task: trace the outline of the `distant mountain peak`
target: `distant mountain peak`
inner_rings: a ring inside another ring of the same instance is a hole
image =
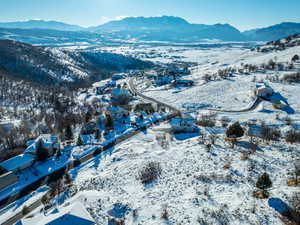
[[[3,28],[8,28],[27,29],[49,29],[67,31],[78,31],[84,29],[81,27],[76,25],[72,25],[57,21],[50,20],[36,19],[31,19],[26,21],[6,22],[0,22],[0,27]]]

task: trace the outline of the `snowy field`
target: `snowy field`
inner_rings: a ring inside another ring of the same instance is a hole
[[[75,184],[79,190],[88,192],[83,203],[89,210],[99,224],[105,224],[110,213],[117,203],[123,204],[125,224],[200,224],[204,222],[211,224],[282,224],[278,214],[272,207],[271,200],[279,199],[285,202],[297,188],[287,187],[288,174],[293,168],[292,154],[296,146],[289,145],[282,141],[270,144],[260,143],[257,152],[247,155],[249,151],[248,138],[243,138],[234,150],[225,141],[225,130],[220,125],[212,129],[201,128],[201,134],[207,137],[212,133],[217,136],[216,144],[208,151],[205,145],[199,144],[198,136],[185,140],[178,140],[174,137],[169,137],[168,148],[162,148],[157,141],[159,127],[131,139],[120,145],[111,151],[109,156],[105,156],[88,164],[75,173]],[[142,93],[185,110],[193,108],[199,109],[193,114],[197,116],[209,113],[205,108],[213,108],[229,110],[238,110],[246,108],[253,100],[253,90],[258,83],[265,80],[266,76],[273,74],[252,73],[248,75],[236,75],[230,79],[204,83],[201,78],[205,72],[214,72],[227,66],[238,66],[242,63],[267,63],[270,59],[280,62],[288,62],[293,55],[299,52],[300,48],[296,47],[285,51],[273,53],[259,53],[241,49],[219,49],[200,51],[190,49],[179,54],[189,56],[185,59],[198,61],[199,66],[194,68],[192,75],[185,77],[196,82],[195,86],[178,89],[159,88],[151,87],[144,89]],[[283,134],[293,127],[299,129],[299,111],[300,105],[299,96],[300,84],[268,83],[275,91],[286,99],[293,111],[291,114],[273,108],[269,102],[263,102],[258,108],[253,111],[242,113],[217,113],[217,118],[227,117],[230,122],[264,121],[269,125],[278,127]],[[138,172],[146,163],[151,161],[160,162],[162,169],[162,175],[156,182],[144,186],[137,178]],[[270,174],[273,184],[269,199],[261,200],[252,197],[256,180],[264,172]],[[286,120],[287,115],[293,121],[292,125],[287,125]],[[161,218],[165,209],[168,213],[167,220]],[[282,72],[276,72],[280,76]]]
[[[288,144],[282,140],[267,144],[260,141],[256,152],[249,153],[251,149],[248,137],[243,137],[233,149],[225,140],[225,130],[218,119],[226,117],[229,123],[240,121],[244,127],[246,122],[256,122],[265,121],[267,125],[278,127],[283,134],[292,128],[300,129],[300,85],[267,81],[277,94],[283,97],[289,104],[291,111],[287,112],[273,108],[270,102],[264,101],[253,111],[238,113],[219,112],[214,113],[218,122],[214,128],[200,128],[200,135],[184,137],[170,134],[166,132],[170,126],[168,123],[161,124],[131,138],[77,168],[70,173],[74,182],[73,189],[79,192],[69,201],[73,203],[81,202],[98,224],[107,224],[108,218],[114,217],[125,220],[125,224],[155,225],[160,224],[196,224],[257,224],[278,225],[283,224],[271,200],[279,199],[287,203],[291,195],[300,188],[287,186],[288,174],[293,168],[293,156],[297,155],[295,149],[299,146]],[[164,46],[144,49],[128,47],[108,47],[103,50],[135,56],[152,61],[171,62],[176,59],[182,61],[199,63],[192,70],[192,74],[183,78],[195,81],[195,86],[180,88],[158,87],[141,85],[136,87],[145,95],[184,110],[192,110],[192,115],[198,118],[202,115],[211,113],[208,109],[240,110],[248,107],[254,100],[253,93],[255,86],[265,81],[267,76],[277,75],[281,76],[286,72],[278,71],[263,73],[254,72],[247,75],[235,74],[229,79],[204,82],[202,78],[205,73],[212,73],[229,66],[238,68],[243,64],[249,63],[256,64],[266,63],[271,59],[277,62],[288,62],[294,54],[300,54],[300,47],[291,48],[281,52],[261,53],[238,47],[205,48],[169,47]],[[265,172],[269,173],[273,185],[268,199],[257,199],[252,196],[257,178]],[[158,162],[162,168],[161,177],[149,184],[142,184],[138,177],[139,171],[149,162]],[[216,138],[215,144],[208,148],[210,134]],[[159,139],[162,135],[166,137],[166,142],[163,146]],[[65,212],[62,204],[56,213]],[[287,115],[293,123],[287,124]],[[146,80],[139,80],[136,84],[142,84]],[[299,62],[294,71],[300,69]],[[201,136],[204,140],[204,144],[199,140]],[[84,93],[80,98],[85,99]]]
[[[287,172],[292,166],[290,159],[291,153],[290,146],[279,142],[274,145],[260,145],[259,151],[251,156],[246,160],[241,159],[244,153],[249,150],[242,145],[233,150],[224,143],[224,129],[220,127],[212,129],[202,129],[201,134],[207,134],[214,132],[218,134],[219,139],[209,152],[204,145],[199,144],[198,137],[192,138],[182,141],[170,136],[168,148],[162,148],[156,140],[156,136],[160,133],[158,126],[144,134],[141,134],[121,144],[104,156],[98,158],[87,164],[78,171],[74,172],[75,186],[80,190],[89,192],[78,192],[84,195],[82,202],[89,210],[99,224],[106,224],[110,210],[114,209],[114,204],[119,203],[126,206],[125,224],[198,224],[201,219],[211,224],[282,224],[275,210],[268,205],[268,200],[260,200],[252,197],[252,192],[255,188],[255,183],[259,175],[267,171],[271,176],[273,187],[270,192],[271,198],[279,198],[284,201],[296,188],[286,187]],[[160,162],[162,169],[162,176],[155,182],[144,186],[137,178],[139,170],[149,161]],[[164,208],[168,211],[169,216],[167,221],[161,218]],[[134,210],[137,215],[133,215]]]

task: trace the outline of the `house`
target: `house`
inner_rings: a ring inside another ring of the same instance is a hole
[[[93,83],[93,86],[94,92],[96,95],[100,95],[104,94],[106,89],[107,89],[107,82],[103,81],[98,81],[100,82]]]
[[[266,86],[260,86],[256,87],[256,89],[254,91],[254,95],[258,97],[265,98],[269,99],[273,94],[274,92],[272,88],[268,86],[264,85]]]
[[[19,179],[18,178],[13,172],[9,171],[8,171],[5,169],[1,167],[0,168],[0,190],[4,189],[5,188],[18,182]]]
[[[112,88],[116,87],[117,84],[115,80],[111,80],[106,83],[106,87],[111,87]]]
[[[18,155],[5,161],[1,163],[0,162],[0,167],[8,171],[15,173],[29,167],[33,164],[35,160],[35,156],[31,154],[23,153],[25,154]]]
[[[116,88],[111,91],[111,100],[114,105],[124,105],[128,104],[128,101],[129,103],[131,97],[130,93],[122,88],[118,87],[120,88]]]
[[[126,77],[125,74],[116,74],[112,75],[111,79],[113,80],[117,80],[124,79]]]
[[[174,133],[185,132],[196,132],[198,131],[198,127],[196,125],[196,120],[194,118],[190,117],[183,117],[185,118],[180,117],[176,117],[176,118],[171,119],[171,124],[172,130]]]
[[[75,201],[75,202],[67,204],[66,206],[54,209],[53,210],[53,211],[45,215],[40,213],[36,214],[33,214],[33,216],[26,217],[17,223],[19,225],[31,225],[35,224],[46,225],[71,225],[69,224],[78,225],[96,225],[96,223],[89,213],[83,205],[83,204],[78,201]]]
[[[26,148],[25,152],[30,154],[35,155],[36,153],[36,146],[39,141],[41,141],[44,149],[45,149],[48,151],[48,155],[53,155],[60,147],[60,143],[59,145],[58,138],[55,136],[47,135],[43,135],[39,137],[38,137],[30,146]]]
[[[110,115],[113,120],[118,120],[129,116],[129,112],[123,108],[118,106],[111,106],[113,107],[108,107],[106,110],[106,114]]]

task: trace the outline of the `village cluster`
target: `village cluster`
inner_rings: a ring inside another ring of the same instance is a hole
[[[27,142],[25,152],[0,163],[0,169],[1,173],[0,180],[0,195],[2,200],[13,192],[15,187],[21,188],[20,183],[25,182],[27,185],[35,180],[30,178],[32,175],[36,179],[41,176],[38,167],[42,164],[47,167],[51,168],[51,172],[56,171],[53,167],[53,159],[57,160],[61,160],[79,159],[88,153],[92,147],[91,146],[98,145],[114,138],[133,128],[138,128],[144,124],[153,120],[153,118],[158,118],[167,115],[169,109],[162,105],[137,98],[131,92],[126,81],[132,77],[145,77],[153,82],[154,87],[172,83],[178,85],[189,86],[193,84],[193,80],[185,80],[177,78],[191,73],[187,67],[172,67],[172,68],[147,71],[131,71],[130,73],[116,74],[112,76],[110,80],[94,83],[93,88],[82,90],[79,94],[78,98],[90,105],[96,110],[96,116],[89,120],[81,129],[77,135],[67,128],[66,133],[68,140],[61,142],[58,137],[47,134],[42,135],[34,140]],[[171,121],[175,130],[181,127],[194,126],[194,121],[175,118]]]

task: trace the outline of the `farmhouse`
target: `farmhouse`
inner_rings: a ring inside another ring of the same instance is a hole
[[[272,96],[274,92],[272,88],[267,86],[263,86],[259,87],[255,87],[257,88],[254,90],[255,97],[256,96],[264,98],[270,98]]]
[[[48,151],[48,155],[53,155],[60,147],[58,140],[59,139],[55,136],[47,135],[43,135],[39,137],[24,151],[27,153],[35,155],[36,153],[36,146],[39,141],[41,141],[44,149]]]
[[[196,125],[196,122],[194,118],[188,117],[185,118],[177,117],[171,120],[172,131],[176,133],[181,132],[196,132],[198,129]]]

